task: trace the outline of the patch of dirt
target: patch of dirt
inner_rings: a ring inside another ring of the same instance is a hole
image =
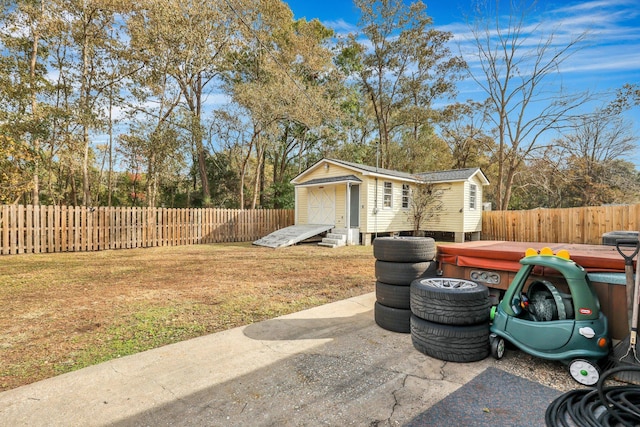
[[[301,245],[276,250],[244,244],[218,244],[93,252],[4,256],[0,258],[0,350],[0,391],[6,390],[116,357],[247,324],[373,291],[375,286],[374,261],[371,247],[355,246],[331,249],[310,245]]]

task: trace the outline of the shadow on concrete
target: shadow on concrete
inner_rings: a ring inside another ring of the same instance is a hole
[[[412,349],[408,334],[397,334],[382,330],[373,322],[373,313],[370,311],[350,317],[314,319],[275,319],[246,327],[246,335],[252,339],[266,340],[265,351],[271,351],[275,340],[332,339],[301,352],[285,356],[275,363],[259,369],[249,370],[231,380],[217,384],[113,424],[118,427],[133,426],[255,426],[376,425],[386,423],[397,403],[393,395],[394,391],[402,387],[405,375],[399,371],[396,362],[404,359]],[[202,376],[211,375],[203,370]]]
[[[563,393],[556,390],[495,368],[489,367],[462,387],[410,421],[405,427],[436,426],[442,426],[454,424],[467,427],[500,426],[528,427],[545,425],[545,412],[554,399]]]

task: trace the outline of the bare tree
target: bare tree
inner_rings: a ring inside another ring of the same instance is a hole
[[[584,32],[571,36],[564,42],[555,29],[548,30],[544,23],[531,24],[535,2],[530,5],[507,2],[511,9],[504,16],[499,9],[500,2],[496,1],[496,10],[491,10],[490,4],[485,8],[478,8],[478,15],[471,25],[472,39],[479,63],[476,69],[471,68],[472,77],[487,95],[491,106],[491,119],[495,128],[497,144],[494,156],[498,169],[496,183],[496,206],[498,210],[508,209],[515,175],[522,163],[539,145],[540,137],[549,131],[562,128],[577,108],[585,103],[590,97],[589,93],[569,94],[565,93],[562,86],[555,86],[552,79],[559,74],[561,65],[577,51],[589,33]]]
[[[568,189],[572,184],[573,177],[567,174],[567,158],[562,156],[562,149],[555,145],[549,145],[544,151],[538,152],[523,165],[515,176],[511,202],[511,207],[515,209],[556,208],[570,207]]]
[[[444,207],[442,199],[444,193],[444,189],[432,183],[423,183],[411,189],[409,208],[407,214],[414,227],[413,234],[418,235],[420,230],[424,227],[426,222],[437,217]]]
[[[633,174],[629,174],[625,183],[620,182],[621,175],[615,173],[622,168],[616,162],[626,160],[630,154],[635,151],[638,138],[634,133],[631,125],[618,115],[608,115],[605,110],[597,110],[592,114],[575,120],[569,133],[557,141],[557,145],[564,150],[563,155],[571,166],[571,172],[574,177],[574,186],[580,194],[578,198],[581,205],[595,205],[612,202],[615,197],[614,187],[627,188],[636,188],[637,177]]]

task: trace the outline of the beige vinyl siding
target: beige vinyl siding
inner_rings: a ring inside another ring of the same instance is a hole
[[[424,229],[430,231],[441,231],[445,232],[458,231],[462,229],[464,219],[465,193],[464,183],[460,182],[441,184],[436,185],[438,189],[443,189],[442,201],[443,209],[438,213],[436,217],[429,219],[426,223]]]
[[[482,219],[482,213],[483,187],[481,182],[475,176],[471,181],[457,182],[449,184],[440,184],[439,187],[445,189],[442,200],[443,204],[443,209],[437,217],[426,222],[425,229],[431,231],[436,231],[457,232],[455,231],[470,232],[481,231]],[[469,209],[470,193],[470,186],[472,183],[476,185],[476,209]]]
[[[376,179],[368,177],[361,189],[362,193],[367,195],[368,206],[365,213],[365,221],[361,221],[361,232],[368,233],[373,233],[377,232],[381,233],[405,231],[409,231],[413,229],[413,225],[408,215],[408,210],[402,208],[402,186],[403,182],[387,178],[378,178],[377,183],[377,214],[374,214],[374,210],[376,197]],[[392,182],[392,206],[388,208],[383,207],[384,197],[384,182]]]
[[[373,191],[372,191],[374,180],[369,177],[364,176],[360,177],[363,181],[360,187],[360,231],[366,233],[371,232],[371,221],[373,206]]]
[[[308,224],[308,188],[304,187],[295,187],[296,195],[296,202],[295,209],[296,207],[296,212],[295,225],[301,225]]]
[[[338,228],[346,228],[346,184],[343,183],[335,186],[335,193],[336,197],[335,202],[335,214],[336,218],[335,226]]]
[[[482,186],[478,179],[474,176],[470,182],[468,181],[464,183],[465,193],[465,212],[463,228],[463,232],[472,232],[481,231],[482,227]],[[470,194],[471,184],[476,185],[476,205],[475,209],[471,209],[469,204],[470,200]]]
[[[323,166],[324,165],[319,165],[318,167],[306,174],[301,178],[301,182],[309,181],[314,179],[318,179],[331,178],[349,175],[354,175],[359,176],[359,174],[350,169],[337,165],[325,163],[329,165],[328,169]]]
[[[375,193],[376,187],[376,179],[371,177],[366,177],[365,184],[362,189],[363,194],[366,195],[366,208],[364,209],[365,217],[365,221],[361,225],[362,232],[369,233],[377,232],[376,227],[379,216],[374,214],[376,197]],[[378,198],[378,206],[381,206],[381,199],[382,195],[379,191]]]

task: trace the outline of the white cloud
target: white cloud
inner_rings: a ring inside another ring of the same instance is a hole
[[[524,38],[519,48],[522,54],[531,49],[536,49],[539,42],[553,32],[554,38],[552,48],[564,46],[578,35],[586,32],[587,37],[577,45],[578,49],[559,67],[559,78],[572,85],[576,90],[593,89],[589,86],[595,81],[599,87],[619,87],[625,83],[637,81],[640,70],[640,32],[638,28],[638,18],[640,14],[637,0],[593,0],[544,10],[529,19],[523,29]],[[436,27],[440,30],[454,33],[453,43],[475,73],[480,72],[477,48],[473,42],[473,35],[468,25],[464,23],[454,23]]]
[[[556,12],[572,15],[575,14],[579,14],[585,11],[595,10],[600,11],[604,9],[615,9],[620,8],[627,9],[633,9],[637,7],[637,0],[595,0],[591,1],[581,2],[555,9]]]
[[[337,20],[332,20],[322,21],[323,25],[334,30],[338,34],[345,34],[354,33],[359,31],[359,29],[356,25],[346,21],[343,19],[339,19]]]

